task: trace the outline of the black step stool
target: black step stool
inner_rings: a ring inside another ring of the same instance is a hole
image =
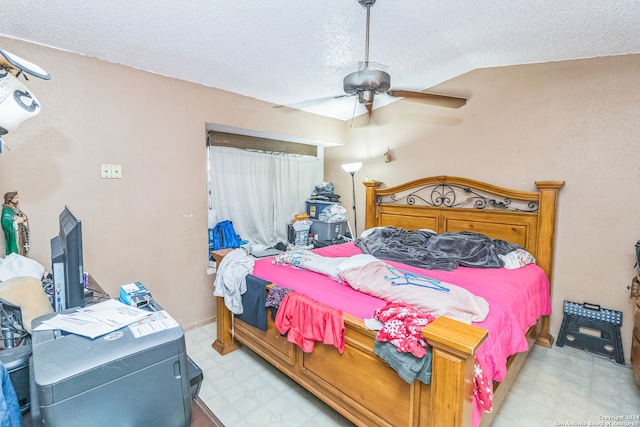
[[[619,364],[625,364],[620,329],[622,322],[622,312],[613,310],[603,309],[598,305],[586,303],[580,304],[564,300],[564,316],[556,345],[561,347],[565,344],[572,347],[583,349],[612,358]],[[599,331],[599,335],[581,332],[580,327],[588,328]]]

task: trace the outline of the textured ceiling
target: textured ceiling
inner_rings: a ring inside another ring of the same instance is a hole
[[[222,89],[277,104],[291,105],[304,110],[345,120],[353,115],[355,97],[319,102],[301,102],[342,94],[342,78],[357,69],[358,61],[364,61],[366,10],[355,0],[149,0],[23,0],[1,2],[0,34],[125,65],[163,75]],[[387,65],[393,89],[423,90],[473,69],[498,66],[635,53],[640,53],[640,0],[522,0],[517,2],[492,0],[379,0],[371,9],[370,60]],[[383,105],[387,95],[378,95],[373,103],[377,107]],[[357,115],[366,111],[358,105]]]

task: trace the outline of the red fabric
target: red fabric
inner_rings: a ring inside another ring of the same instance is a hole
[[[423,328],[435,319],[432,315],[428,314],[416,309],[412,306],[403,302],[389,302],[383,307],[377,310],[374,314],[375,318],[384,323],[384,325],[378,333],[377,338],[380,341],[390,342],[401,352],[409,352],[419,358],[423,357],[426,353],[425,349],[428,345],[421,332]]]
[[[287,340],[298,345],[304,352],[311,353],[314,348],[315,341],[321,341],[325,344],[334,345],[341,354],[344,350],[344,340],[345,328],[342,316],[342,312],[314,300],[303,294],[296,292],[289,292],[282,301],[276,315],[275,326],[281,334],[287,333]]]
[[[478,409],[484,412],[492,412],[493,384],[490,378],[487,377],[476,359],[474,366],[474,406],[479,407]]]

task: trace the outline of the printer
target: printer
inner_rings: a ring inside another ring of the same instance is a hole
[[[44,320],[59,314],[75,311],[72,309],[39,317],[33,321],[32,347],[33,353],[30,364],[31,408],[33,425],[43,424],[54,426],[141,426],[146,425],[169,426],[189,426],[191,419],[191,392],[184,332],[180,326],[135,338],[128,326],[94,339],[55,330],[37,330]]]

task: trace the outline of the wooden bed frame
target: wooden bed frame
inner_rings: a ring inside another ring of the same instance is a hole
[[[357,425],[375,426],[468,426],[472,425],[473,372],[475,351],[488,335],[486,330],[444,317],[439,318],[423,329],[423,335],[433,348],[432,379],[430,386],[418,381],[408,384],[380,358],[373,353],[375,332],[365,328],[362,320],[346,314],[343,319],[346,327],[344,353],[340,354],[334,346],[316,345],[313,353],[306,353],[280,335],[270,318],[266,333],[232,317],[221,297],[217,298],[217,339],[211,346],[223,355],[244,344]],[[394,226],[409,229],[427,228],[438,232],[453,231],[474,231],[524,246],[536,259],[537,263],[551,279],[558,192],[565,183],[556,181],[535,182],[538,191],[531,192],[507,189],[465,178],[445,176],[436,176],[416,180],[390,188],[380,189],[381,183],[372,181],[363,182],[366,188],[366,229],[377,226]],[[493,412],[483,415],[481,425],[489,425],[504,399],[528,353],[519,353],[508,359],[508,374],[503,382],[494,384]],[[527,332],[527,341],[551,347],[553,339],[549,332],[549,318],[545,316]]]

